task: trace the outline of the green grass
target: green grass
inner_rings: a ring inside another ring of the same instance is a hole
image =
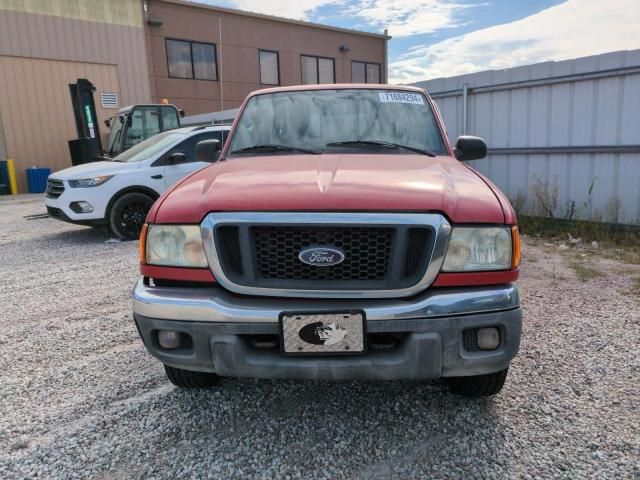
[[[605,276],[605,274],[601,272],[590,266],[586,265],[582,263],[574,263],[576,262],[570,264],[570,266],[575,272],[579,279],[584,282],[588,280],[593,279],[599,277]]]
[[[629,264],[640,264],[640,225],[624,225],[590,221],[557,219],[519,215],[518,222],[521,233],[528,235],[534,240],[538,238],[543,241],[551,241],[555,240],[565,242],[569,239],[569,235],[574,238],[580,238],[583,245],[589,247],[593,241],[597,241],[599,246],[598,255]]]
[[[575,238],[581,238],[583,242],[591,243],[593,241],[619,247],[628,247],[639,249],[640,241],[640,227],[636,225],[625,225],[579,220],[571,220],[537,217],[526,215],[518,215],[519,230],[526,235],[548,238],[559,238],[566,240],[569,234]]]

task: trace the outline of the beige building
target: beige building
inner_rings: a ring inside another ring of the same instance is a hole
[[[103,137],[107,130],[102,121],[118,111],[109,104],[104,109],[100,100],[103,93],[116,94],[117,106],[150,101],[150,88],[145,49],[143,12],[139,0],[103,0],[98,3],[93,0],[58,0],[42,1],[20,0],[0,0],[0,160],[7,157],[15,160],[19,192],[26,192],[25,169],[33,166],[50,168],[55,171],[70,166],[68,140],[78,137],[68,85],[85,78],[96,86],[95,99],[98,127]]]
[[[11,157],[15,161],[19,192],[27,191],[25,169],[33,166],[50,168],[54,171],[71,166],[68,141],[80,137],[69,87],[82,79],[89,80],[95,88],[93,94],[96,118],[91,127],[105,146],[108,130],[103,122],[123,106],[167,100],[191,115],[238,107],[250,91],[275,85],[291,85],[303,83],[386,83],[388,36],[359,32],[177,0],[0,0],[0,161]]]

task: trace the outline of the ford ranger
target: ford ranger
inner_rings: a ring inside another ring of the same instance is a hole
[[[193,174],[172,187],[151,207],[140,238],[141,276],[133,290],[134,319],[147,350],[164,364],[168,380],[180,387],[212,387],[220,377],[242,377],[329,380],[442,379],[456,393],[469,396],[495,395],[502,389],[512,359],[518,351],[521,332],[521,310],[516,286],[520,257],[520,243],[515,214],[507,199],[490,181],[462,162],[486,156],[486,145],[480,137],[462,136],[451,147],[438,109],[426,92],[418,88],[383,85],[309,85],[260,90],[249,95],[241,108],[218,162]],[[210,139],[195,145],[201,158],[214,151]]]

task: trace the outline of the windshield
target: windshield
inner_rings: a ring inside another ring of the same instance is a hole
[[[170,147],[179,141],[185,138],[184,134],[173,131],[166,131],[158,134],[132,147],[114,158],[113,161],[126,162],[138,162],[149,158],[157,154]]]
[[[112,155],[119,153],[120,149],[119,145],[119,141],[123,127],[122,119],[126,117],[119,115],[115,115],[109,119],[110,121],[110,132],[108,141],[107,152]]]
[[[243,153],[282,153],[282,146],[304,149],[311,149],[317,152],[356,152],[378,150],[384,154],[390,145],[376,145],[370,142],[393,144],[438,154],[446,153],[444,142],[433,113],[425,97],[418,93],[380,89],[341,89],[282,92],[258,95],[250,99],[242,114],[230,143],[229,153],[248,148]],[[271,150],[250,148],[256,146],[279,146]]]

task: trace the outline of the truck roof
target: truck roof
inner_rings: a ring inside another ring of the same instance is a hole
[[[140,104],[134,104],[128,105],[123,107],[118,110],[118,114],[122,114],[127,113],[133,109],[135,107],[139,107],[160,106],[170,106],[176,109],[177,110],[179,110],[176,106],[172,104],[156,103],[155,104],[151,103],[142,103]]]
[[[323,90],[361,89],[367,89],[378,90],[380,89],[402,91],[418,93],[425,93],[424,89],[418,87],[401,85],[377,84],[362,84],[354,83],[352,84],[325,84],[299,85],[269,88],[257,90],[250,93],[247,98],[258,95],[282,92],[300,91]]]

